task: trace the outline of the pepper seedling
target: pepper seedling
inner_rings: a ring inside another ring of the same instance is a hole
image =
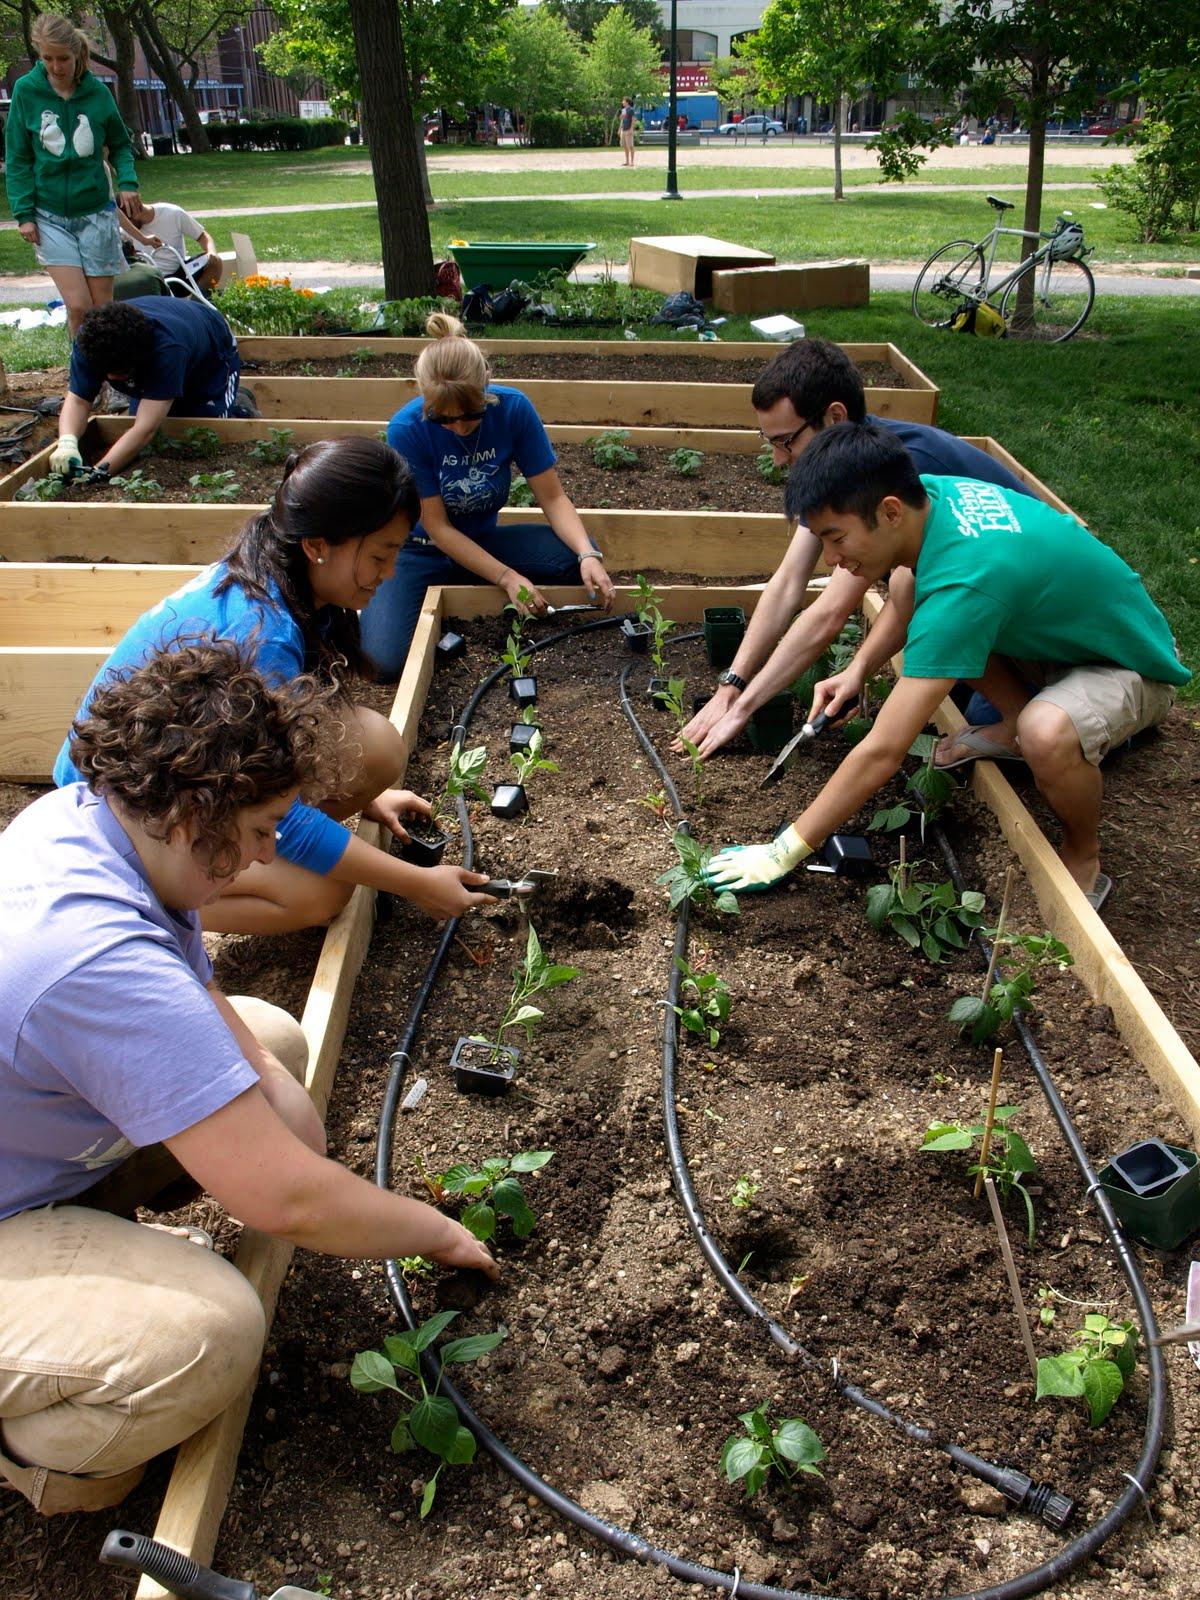
[[[509,758],[517,777],[516,784],[498,784],[491,799],[491,808],[494,814],[508,817],[515,816],[528,809],[528,801],[525,786],[528,777],[531,773],[544,771],[555,772],[559,770],[558,764],[541,756],[542,738],[540,729],[535,728],[525,747],[511,752]]]
[[[772,1470],[777,1471],[787,1486],[793,1487],[800,1474],[822,1477],[817,1464],[826,1458],[827,1452],[815,1431],[800,1419],[786,1419],[773,1423],[768,1407],[765,1403],[738,1416],[745,1434],[730,1436],[720,1453],[720,1466],[729,1485],[745,1479],[745,1498],[752,1498],[763,1486]]]
[[[453,804],[460,797],[468,796],[482,800],[490,800],[489,793],[481,778],[487,759],[487,747],[481,746],[465,750],[459,740],[451,748],[446,776],[441,793],[433,800],[430,818],[408,823],[409,840],[401,850],[401,860],[426,868],[440,864],[450,835],[456,825],[453,814]]]
[[[515,1238],[525,1238],[534,1230],[536,1218],[527,1201],[518,1176],[538,1171],[552,1159],[554,1151],[525,1151],[511,1157],[488,1158],[476,1170],[466,1163],[457,1163],[440,1176],[443,1194],[461,1196],[470,1201],[460,1213],[460,1221],[481,1242],[487,1243],[495,1234],[498,1214],[510,1218]]]
[[[655,881],[668,887],[669,910],[676,911],[685,899],[700,907],[710,907],[723,914],[738,915],[741,908],[736,894],[729,890],[715,891],[708,881],[707,874],[712,857],[712,850],[679,828],[672,835],[672,843],[679,858],[678,863],[658,876]]]
[[[1088,1405],[1090,1423],[1093,1428],[1100,1426],[1112,1410],[1136,1364],[1138,1332],[1132,1321],[1115,1322],[1099,1312],[1086,1315],[1083,1328],[1075,1331],[1076,1344],[1059,1356],[1038,1359],[1036,1397],[1083,1398]]]
[[[980,1155],[968,1169],[969,1177],[991,1177],[1002,1200],[1006,1200],[1015,1190],[1020,1196],[1026,1208],[1029,1244],[1033,1246],[1036,1226],[1032,1199],[1022,1181],[1025,1174],[1037,1172],[1036,1160],[1025,1141],[1010,1125],[1019,1112],[1019,1106],[996,1106],[987,1161],[983,1160],[982,1142],[987,1131],[987,1123],[934,1122],[927,1127],[921,1147],[921,1153],[938,1153],[950,1151],[971,1150],[979,1143]]]
[[[402,1454],[421,1446],[440,1459],[438,1466],[424,1486],[420,1509],[421,1520],[427,1517],[433,1505],[441,1472],[446,1464],[467,1465],[475,1458],[475,1437],[461,1424],[454,1404],[439,1392],[446,1365],[470,1363],[490,1354],[507,1336],[507,1328],[450,1340],[437,1351],[437,1374],[432,1384],[427,1381],[419,1356],[440,1336],[459,1313],[451,1310],[436,1313],[415,1328],[385,1337],[382,1351],[372,1350],[355,1354],[349,1381],[359,1393],[395,1392],[406,1406],[393,1428],[390,1441],[394,1453]]]
[[[759,1185],[754,1183],[748,1176],[743,1174],[736,1179],[730,1194],[730,1201],[735,1209],[744,1210],[752,1209],[755,1197],[759,1190]]]
[[[732,996],[726,983],[716,972],[703,972],[694,970],[683,956],[675,956],[675,966],[683,976],[679,991],[684,1004],[671,1007],[685,1029],[707,1040],[710,1047],[715,1048],[719,1042],[720,1034],[717,1024],[723,1025],[729,1016],[732,1004]]]
[[[523,959],[513,970],[511,992],[505,1011],[492,1039],[477,1035],[459,1037],[451,1059],[458,1088],[490,1093],[502,1092],[515,1075],[519,1051],[504,1042],[504,1033],[513,1028],[523,1028],[527,1043],[532,1043],[535,1030],[545,1013],[531,1002],[535,997],[579,977],[580,968],[550,963],[545,955],[534,927],[530,922]],[[434,1198],[434,1190],[426,1176],[426,1186]]]

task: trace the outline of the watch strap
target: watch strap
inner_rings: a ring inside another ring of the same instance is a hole
[[[731,669],[721,672],[718,678],[718,683],[725,686],[732,686],[740,692],[745,690],[748,682]]]

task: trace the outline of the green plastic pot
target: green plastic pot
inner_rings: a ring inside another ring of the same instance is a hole
[[[772,697],[753,713],[747,725],[747,736],[753,748],[761,752],[777,752],[786,744],[793,731],[793,714],[794,700],[790,693],[784,692]]]
[[[746,617],[742,607],[709,607],[704,610],[703,625],[706,654],[710,666],[719,671],[730,666],[745,633]]]
[[[1100,1185],[1127,1231],[1147,1244],[1164,1251],[1176,1250],[1200,1225],[1200,1156],[1185,1147],[1165,1146],[1188,1170],[1155,1193],[1135,1193],[1111,1163],[1105,1165],[1098,1174]],[[1127,1151],[1113,1161],[1119,1161],[1130,1155]]]
[[[458,265],[466,288],[474,288],[486,285],[494,290],[504,288],[515,279],[535,285],[558,273],[569,273],[594,246],[594,242],[564,242],[472,241],[465,244],[449,246],[450,252]]]

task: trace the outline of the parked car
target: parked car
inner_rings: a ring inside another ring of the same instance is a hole
[[[1108,136],[1124,128],[1134,129],[1141,125],[1141,119],[1134,119],[1127,123],[1122,123],[1111,117],[1100,117],[1085,128],[1087,135]]]
[[[720,125],[717,130],[719,134],[728,136],[740,134],[762,137],[765,131],[766,137],[773,137],[785,131],[782,122],[760,115],[746,116],[739,122],[731,122]]]

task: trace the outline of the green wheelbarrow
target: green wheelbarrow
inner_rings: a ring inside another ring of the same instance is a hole
[[[527,243],[512,241],[473,241],[449,246],[450,252],[460,269],[465,286],[470,289],[486,286],[493,290],[503,289],[515,278],[535,286],[556,274],[570,272],[594,246],[594,242],[549,242]]]

